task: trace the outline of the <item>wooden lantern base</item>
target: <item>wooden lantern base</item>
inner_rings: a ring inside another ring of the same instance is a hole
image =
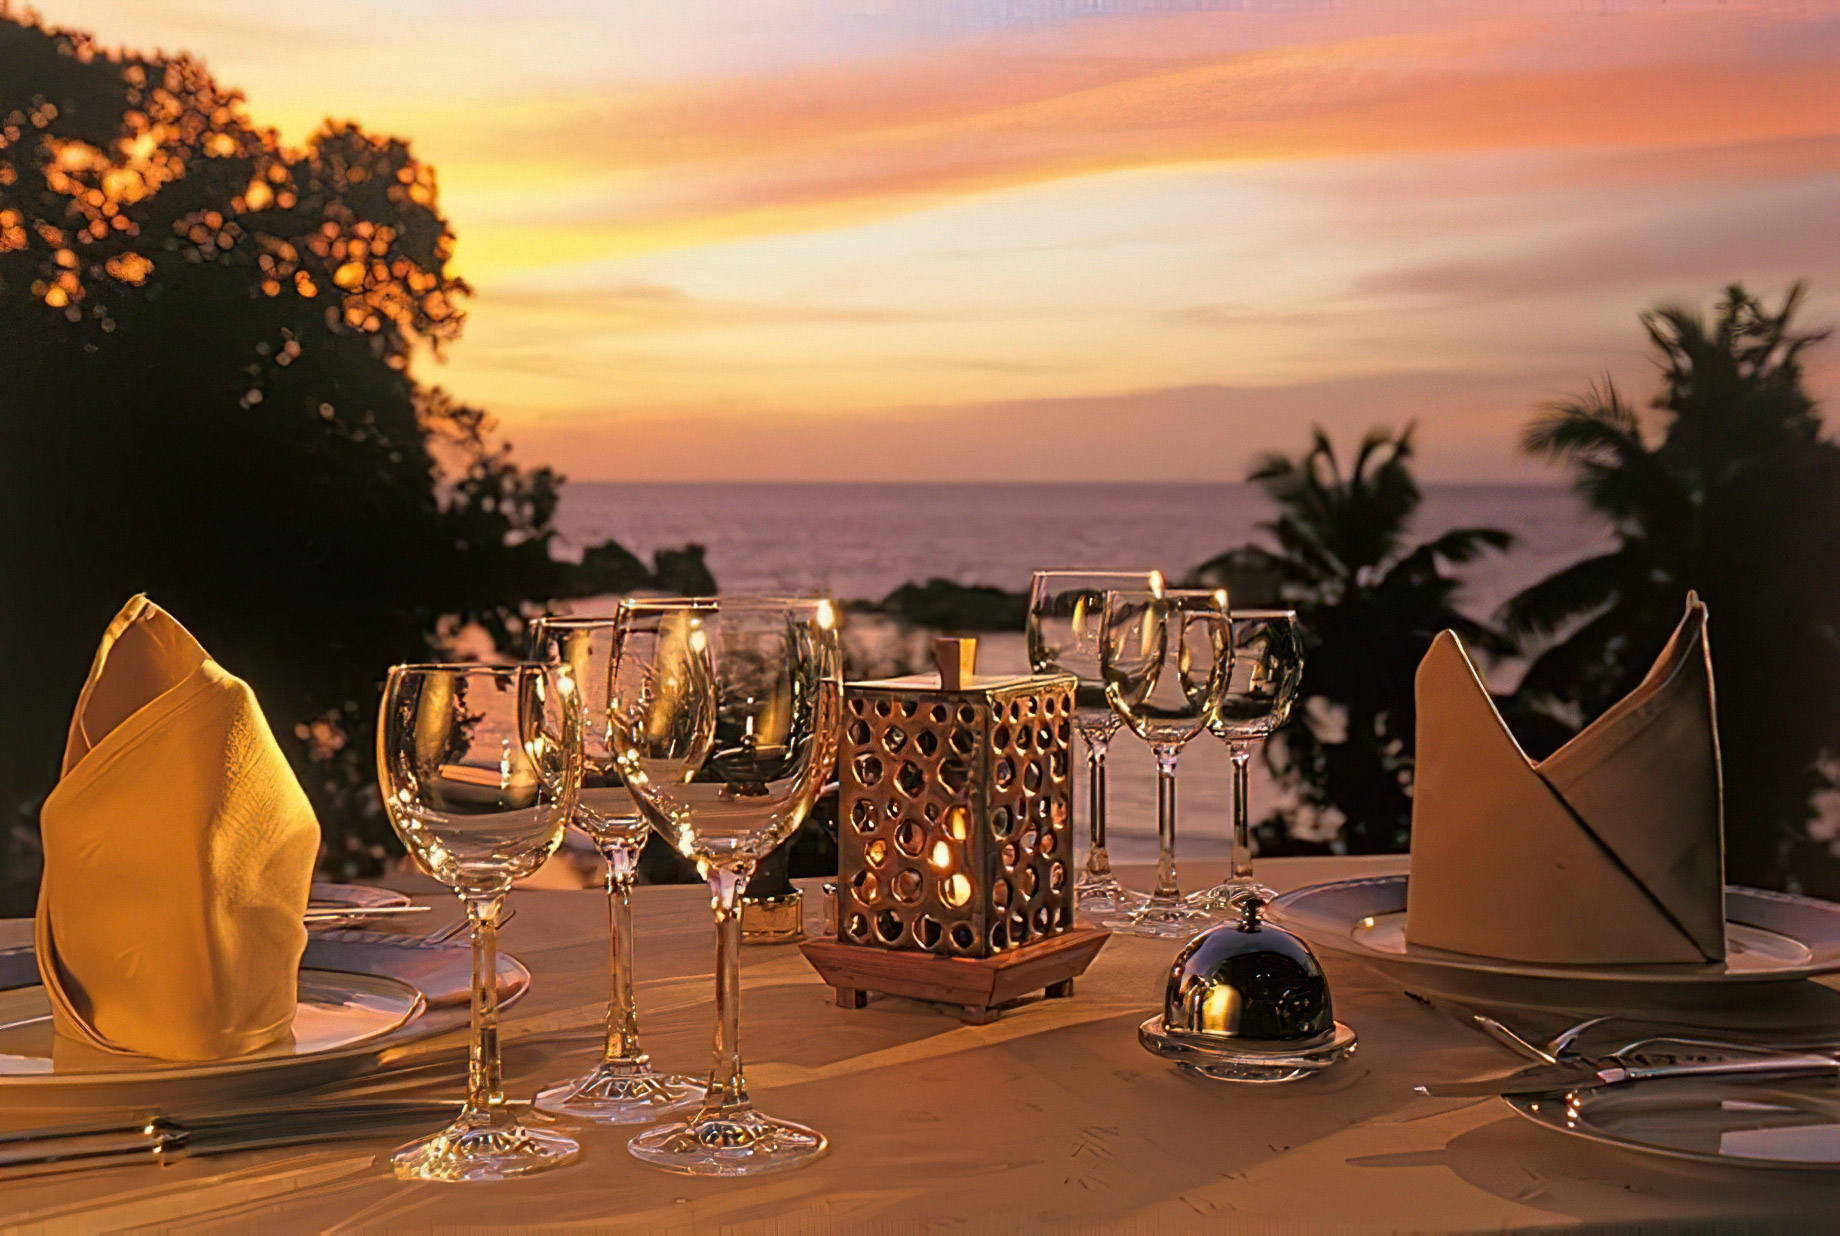
[[[1051,999],[1073,995],[1074,978],[1084,972],[1111,934],[1094,927],[1075,927],[1054,937],[984,958],[947,957],[918,951],[899,951],[849,944],[830,938],[809,940],[799,946],[804,955],[835,992],[839,1007],[862,1008],[871,992],[960,1005],[965,1023],[979,1026],[998,1019],[1001,1006],[1040,989]]]

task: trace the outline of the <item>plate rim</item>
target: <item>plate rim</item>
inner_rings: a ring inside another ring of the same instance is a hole
[[[1780,983],[1840,972],[1840,903],[1740,885],[1727,885],[1726,922],[1776,931],[1732,914],[1731,895],[1777,903],[1829,915],[1836,921],[1836,940],[1823,955],[1800,938],[1796,940],[1812,954],[1808,960],[1771,969],[1732,971],[1722,963],[1627,963],[1622,965],[1537,963],[1426,949],[1408,944],[1406,953],[1393,953],[1363,946],[1351,933],[1355,919],[1333,934],[1316,929],[1295,908],[1315,895],[1364,887],[1405,887],[1409,882],[1409,872],[1319,882],[1283,893],[1270,904],[1273,919],[1332,952],[1381,964],[1425,966],[1451,971],[1528,979],[1640,984],[1647,983],[1700,985]]]
[[[1568,1090],[1557,1090],[1529,1094],[1496,1096],[1518,1116],[1538,1127],[1556,1133],[1645,1155],[1701,1164],[1765,1170],[1828,1174],[1840,1173],[1840,1160],[1816,1161],[1732,1156],[1659,1145],[1655,1143],[1616,1135],[1599,1128],[1564,1124],[1551,1120],[1530,1109],[1535,1102],[1550,1102],[1562,1105]]]
[[[410,997],[410,1011],[393,1025],[337,1047],[304,1053],[245,1056],[213,1061],[172,1062],[157,1067],[93,1072],[0,1074],[0,1090],[22,1087],[45,1089],[162,1083],[210,1079],[222,1076],[250,1073],[312,1061],[336,1060],[350,1053],[373,1050],[378,1042],[420,1021],[428,1009],[427,996],[411,984],[395,976],[312,967],[302,972],[343,975],[360,982],[373,982],[399,988]],[[43,984],[27,984],[4,989],[7,993],[28,991]]]
[[[334,909],[345,908],[356,910],[410,904],[413,899],[409,894],[382,886],[362,885],[344,882],[315,880],[311,883],[309,891],[309,904],[318,901]],[[356,892],[364,895],[352,900],[335,901],[317,895],[321,890],[331,891],[337,894]]]
[[[266,1057],[258,1060],[196,1062],[189,1072],[186,1066],[133,1073],[23,1074],[0,1077],[0,1095],[11,1093],[19,1103],[89,1106],[86,1096],[104,1097],[133,1086],[151,1094],[179,1083],[233,1083],[271,1073],[283,1074],[282,1084],[263,1093],[286,1094],[300,1088],[287,1079],[297,1071],[349,1066],[353,1062],[381,1059],[422,1040],[465,1029],[468,1019],[467,1002],[430,1004],[426,992],[418,992],[423,998],[422,1011],[393,1029],[335,1049],[310,1054]],[[342,952],[345,946],[398,949],[409,955],[434,951],[452,954],[460,965],[471,955],[468,946],[430,948],[401,942],[389,935],[356,931],[318,934],[309,940],[308,949],[329,947]],[[499,997],[500,1010],[509,1009],[529,993],[535,978],[528,965],[514,953],[501,949],[498,954],[501,968],[508,965],[520,980]],[[417,990],[410,980],[349,964],[332,964],[334,957],[308,968],[327,972],[377,977]],[[5,988],[9,990],[38,985],[36,968],[31,961],[34,945],[27,942],[0,950],[0,955],[13,960],[23,956],[31,978]]]

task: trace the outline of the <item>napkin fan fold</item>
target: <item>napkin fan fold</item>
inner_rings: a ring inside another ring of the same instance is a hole
[[[1417,754],[1406,937],[1414,945],[1530,963],[1577,964],[1712,963],[1725,958],[1722,788],[1706,607],[1690,593],[1684,617],[1644,680],[1630,693],[1545,761],[1530,762],[1504,723],[1456,633],[1439,634],[1417,672]]]
[[[44,868],[35,923],[37,960],[58,1033],[102,1050],[181,1060],[217,1059],[253,1051],[287,1036],[297,1007],[298,964],[307,940],[302,922],[320,837],[316,818],[247,684],[222,669],[179,623],[144,596],[135,596],[108,627],[76,706],[59,781],[41,809]]]

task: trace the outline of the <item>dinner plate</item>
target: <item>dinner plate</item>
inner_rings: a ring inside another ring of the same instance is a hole
[[[357,911],[408,905],[411,900],[406,894],[386,888],[316,881],[311,884],[308,906],[309,911],[334,911],[348,908]],[[352,926],[367,921],[363,914],[355,914],[350,917],[335,917],[322,920],[313,925],[317,931]]]
[[[1639,1152],[1692,1162],[1825,1172],[1840,1172],[1840,1093],[1831,1080],[1753,1081],[1709,1078],[1638,1082],[1579,1091],[1506,1097],[1505,1101],[1518,1114],[1551,1130]]]
[[[288,1093],[402,1066],[425,1040],[466,1028],[470,1014],[471,953],[469,947],[429,946],[412,938],[357,930],[311,936],[301,964],[299,1007],[292,1039],[253,1053],[222,1061],[173,1062],[113,1055],[65,1041],[54,1043],[48,1005],[31,947],[0,950],[0,1107],[160,1105],[177,1099],[194,1106]],[[529,988],[530,974],[513,956],[500,952],[498,979],[500,1008],[513,1004]]]
[[[418,990],[398,979],[303,968],[298,979],[298,1001],[291,1034],[283,1040],[231,1060],[208,1063],[162,1061],[110,1053],[55,1036],[50,1002],[43,986],[35,985],[0,992],[0,1079],[56,1078],[60,1075],[112,1075],[127,1081],[147,1080],[178,1069],[198,1074],[208,1071],[257,1067],[270,1060],[336,1052],[397,1029],[423,1013],[426,1001]]]
[[[1840,971],[1840,904],[1737,886],[1726,889],[1728,957],[1722,962],[1697,964],[1567,965],[1522,962],[1462,954],[1410,944],[1405,937],[1407,876],[1396,875],[1348,880],[1306,887],[1279,896],[1270,906],[1271,917],[1298,932],[1321,950],[1364,961],[1418,994],[1481,1004],[1587,1012],[1698,1012],[1728,1008],[1736,999],[1753,1008],[1761,1001],[1794,998],[1804,979]]]

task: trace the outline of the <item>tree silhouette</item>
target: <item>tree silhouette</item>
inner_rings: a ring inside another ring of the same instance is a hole
[[[1267,766],[1299,799],[1289,835],[1276,817],[1260,825],[1262,845],[1269,850],[1320,847],[1361,854],[1405,849],[1409,834],[1415,733],[1414,674],[1433,638],[1446,627],[1460,631],[1472,647],[1493,655],[1508,648],[1501,636],[1454,608],[1461,581],[1444,573],[1443,564],[1461,564],[1511,544],[1509,533],[1493,528],[1458,528],[1415,546],[1408,541],[1409,523],[1423,497],[1410,471],[1413,426],[1395,434],[1378,428],[1366,435],[1346,473],[1320,427],[1303,457],[1266,456],[1248,478],[1262,486],[1280,508],[1278,518],[1264,526],[1278,550],[1251,545],[1222,555],[1192,572],[1190,583],[1228,586],[1237,608],[1276,604],[1295,609],[1305,638],[1305,671],[1295,714],[1266,747]]]
[[[0,564],[5,742],[0,743],[0,812],[28,821],[53,778],[70,707],[104,623],[131,593],[146,590],[190,626],[224,666],[250,680],[322,813],[333,871],[373,868],[391,840],[375,806],[367,739],[381,672],[392,662],[427,657],[430,633],[470,618],[508,637],[522,601],[566,590],[548,550],[559,477],[517,466],[484,414],[412,379],[408,363],[418,348],[437,352],[460,331],[466,286],[450,268],[453,235],[438,209],[434,172],[400,141],[329,123],[296,150],[248,120],[240,95],[217,85],[197,60],[106,51],[87,36],[0,11],[0,495],[6,531]],[[29,852],[12,862],[14,906],[35,877]],[[158,827],[158,796],[150,796],[148,827]]]
[[[1513,700],[1518,716],[1545,725],[1539,752],[1549,749],[1634,687],[1675,625],[1686,590],[1697,590],[1709,605],[1725,783],[1728,876],[1734,881],[1780,888],[1794,878],[1831,896],[1840,894],[1840,867],[1831,851],[1807,837],[1814,793],[1830,784],[1821,768],[1840,751],[1840,448],[1823,437],[1815,404],[1802,386],[1801,355],[1826,335],[1792,329],[1804,292],[1798,283],[1774,312],[1739,286],[1730,287],[1709,321],[1693,308],[1663,307],[1641,316],[1663,370],[1653,418],[1642,418],[1609,381],[1577,398],[1554,404],[1525,431],[1526,449],[1567,466],[1582,497],[1612,523],[1617,548],[1562,570],[1510,599],[1501,613],[1508,629],[1541,650]]]

